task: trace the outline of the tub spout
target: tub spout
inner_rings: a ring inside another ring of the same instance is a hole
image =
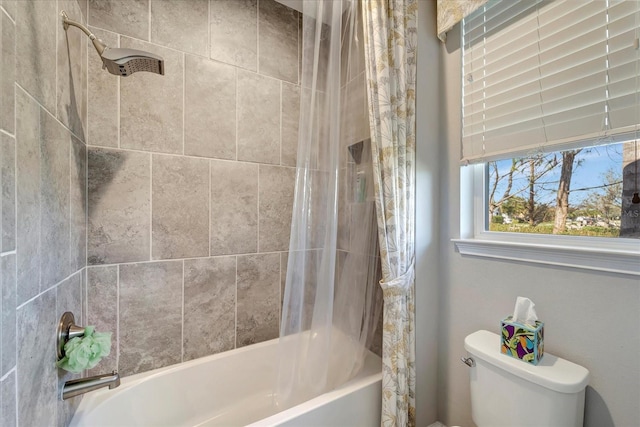
[[[62,394],[62,399],[65,400],[73,397],[82,394],[107,386],[111,389],[118,387],[120,384],[120,379],[119,375],[115,370],[110,374],[106,374],[100,375],[68,381],[63,385]]]

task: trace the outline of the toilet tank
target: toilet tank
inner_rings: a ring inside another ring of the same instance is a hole
[[[472,418],[478,427],[525,427],[579,427],[583,425],[585,388],[588,383],[589,371],[583,367],[545,352],[544,356],[537,366],[532,365],[500,353],[500,336],[488,331],[482,330],[465,337],[465,348],[476,364],[470,368],[470,383],[472,410]]]

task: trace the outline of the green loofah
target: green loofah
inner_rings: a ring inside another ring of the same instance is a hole
[[[98,333],[94,332],[95,327],[91,326],[86,326],[83,337],[75,337],[68,341],[64,346],[65,356],[56,363],[58,367],[73,373],[79,373],[86,369],[90,369],[96,366],[102,358],[110,354],[111,342],[111,333]]]

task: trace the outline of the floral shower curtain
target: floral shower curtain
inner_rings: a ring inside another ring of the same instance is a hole
[[[383,272],[381,284],[384,296],[382,414],[381,425],[387,427],[415,426],[415,322],[414,318],[415,204],[415,104],[417,25],[418,0],[364,0],[362,4],[369,108],[379,241]]]

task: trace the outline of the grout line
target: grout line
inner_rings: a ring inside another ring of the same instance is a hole
[[[89,324],[88,320],[89,318],[88,291],[88,270],[86,266],[83,268],[84,272],[84,286],[82,290],[83,298],[84,311],[84,315],[83,322],[85,322],[85,324]]]
[[[12,134],[3,129],[0,129],[0,134],[3,134],[9,137],[15,138],[15,125],[14,127],[14,134]]]
[[[16,25],[16,21],[12,18],[8,11],[5,9],[3,5],[0,5],[0,10],[2,10],[9,20],[15,25]]]
[[[234,348],[237,348],[238,316],[238,309],[237,311],[238,305],[238,256],[235,256],[235,291],[234,314]]]
[[[239,123],[238,114],[239,110],[238,105],[239,107],[238,78],[238,69],[234,66],[234,75],[235,97],[235,149],[236,147],[235,154],[235,161],[239,161],[239,135],[238,131],[239,127],[238,125]]]
[[[259,60],[260,56],[260,27],[259,23],[260,19],[259,20],[260,14],[260,0],[256,0],[256,73],[259,74],[260,70],[260,66],[259,68],[260,62]]]
[[[213,161],[209,160],[209,179],[208,202],[208,211],[209,229],[208,248],[208,252],[209,258],[211,255],[212,233],[212,193],[211,195],[212,189],[212,181],[211,177],[212,173],[212,162]]]
[[[41,145],[42,143],[41,139],[42,131],[42,111],[47,111],[40,108],[38,110],[37,134],[39,146],[37,150],[38,166],[37,176],[38,176],[37,182],[38,188],[37,204],[38,220],[38,245],[36,249],[38,265],[38,290],[42,292],[42,203],[41,199],[42,185],[41,186],[42,178],[42,149]],[[18,157],[16,152],[16,158]],[[16,203],[17,201],[17,195],[16,197]]]
[[[88,265],[87,268],[108,267],[128,265],[135,265],[166,262],[178,262],[184,260],[199,260],[213,258],[224,258],[241,256],[264,255],[285,253],[289,251],[269,251],[267,252],[252,252],[233,254],[229,254],[206,256],[198,256],[183,258],[171,258],[154,260],[126,262],[106,264],[102,264]],[[311,248],[300,251],[309,251],[320,250],[323,248]]]
[[[256,235],[256,252],[260,254],[260,166],[258,166],[258,182],[257,201],[256,230],[257,228]]]
[[[117,145],[119,149],[121,146],[121,78],[118,78],[116,86],[117,108],[117,115],[116,119],[117,125]],[[116,43],[119,48],[121,43],[121,38],[120,34],[117,34],[117,39]]]
[[[282,165],[282,137],[283,109],[283,97],[284,85],[283,81],[280,81],[279,114],[279,165]]]
[[[186,130],[185,132],[186,100],[186,53],[183,52],[182,57],[183,68],[182,70],[183,76],[182,83],[183,87],[182,94],[182,155],[185,156],[185,138]]]
[[[177,153],[169,153],[154,151],[146,151],[137,149],[92,145],[87,145],[87,149],[116,150],[126,152],[142,153],[147,154],[156,154],[166,156],[171,156],[184,158],[212,160],[226,162],[256,165],[263,165],[273,167],[282,167],[292,169],[296,169],[296,166],[281,165],[273,163],[264,163],[251,161],[241,160],[226,159],[206,157],[202,157],[190,155],[184,155]]]
[[[85,190],[85,203],[83,207],[85,215],[85,246],[84,263],[86,268],[88,265],[89,237],[89,218],[88,214],[89,198],[89,188],[88,183],[89,171],[89,167],[88,158],[89,150],[88,146],[85,146],[85,174],[84,178]]]
[[[283,253],[280,253],[279,260],[279,272],[278,293],[279,297],[278,302],[278,308],[279,312],[278,319],[278,331],[280,331],[282,318],[282,312],[283,300],[282,289],[283,259]],[[286,283],[286,277],[285,280]]]
[[[149,260],[153,262],[153,200],[153,154],[149,152],[150,166],[150,170],[149,191],[150,189],[149,198],[149,220],[150,218],[149,229],[150,233],[149,238]]]
[[[13,251],[2,252],[0,255],[0,257],[6,257],[4,256],[14,255],[16,254],[16,250],[11,250]]]
[[[149,0],[148,5],[148,40],[150,43],[151,39],[151,35],[152,17],[152,12],[151,8],[152,0]]]
[[[185,261],[183,258],[182,263],[182,287],[181,292],[182,290],[181,317],[181,362],[184,362],[185,358],[184,349],[184,339],[185,307],[185,296],[184,298],[185,290]]]
[[[77,267],[76,262],[78,257],[72,256],[75,246],[73,240],[73,235],[72,231],[74,227],[72,216],[72,211],[71,207],[72,203],[72,174],[72,160],[74,157],[73,153],[74,149],[73,144],[73,138],[69,143],[68,153],[67,157],[69,174],[68,185],[68,192],[69,198],[67,206],[68,211],[69,227],[69,238],[68,259],[69,265],[74,269]]]
[[[19,409],[20,411],[19,404],[20,400],[18,396],[19,396],[19,373],[17,369],[17,361],[14,369],[16,369],[15,373],[14,390],[14,395],[16,396],[15,403],[15,413],[13,417],[13,421],[14,421],[16,426],[20,425],[19,424]],[[18,353],[18,347],[16,344],[16,362],[18,359],[17,357]],[[16,326],[16,333],[17,331],[17,324]]]
[[[13,372],[17,372],[17,364],[13,366],[5,375],[0,378],[0,382],[1,382],[8,378]]]
[[[85,51],[84,62],[84,66],[85,88],[84,86],[85,94],[85,117],[83,117],[85,125],[85,131],[84,140],[85,146],[88,144],[89,128],[88,120],[89,116],[89,54],[90,52],[88,42],[85,42],[84,45]],[[87,4],[87,15],[85,18],[88,24],[88,1]]]
[[[116,267],[116,335],[117,333],[116,342],[116,369],[119,370],[120,366],[119,367],[120,353],[120,267],[118,264]]]
[[[55,36],[55,115],[56,119],[59,116],[58,111],[58,94],[59,90],[58,85],[58,73],[59,41],[60,33],[59,35],[61,25],[59,25],[59,15],[56,13],[56,22],[55,29],[56,27]],[[56,1],[56,12],[59,11],[61,10],[61,8],[58,1]],[[73,86],[73,82],[71,82],[71,86]],[[17,57],[17,51],[16,54]]]
[[[207,9],[208,7],[207,14],[208,35],[206,56],[211,59],[211,50],[212,46],[211,35],[211,0],[207,1]]]

